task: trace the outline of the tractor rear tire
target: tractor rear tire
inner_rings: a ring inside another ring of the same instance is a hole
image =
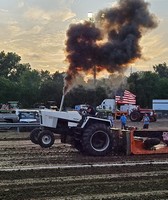
[[[78,150],[79,152],[83,153],[83,148],[81,142],[82,141],[76,140],[74,142],[74,148]]]
[[[112,138],[110,135],[110,130],[108,126],[104,124],[99,124],[95,123],[86,128],[86,130],[84,130],[83,135],[82,141],[83,151],[85,153],[92,156],[104,156],[108,154],[112,148]]]
[[[150,122],[156,122],[157,120],[155,116],[151,116],[150,118]]]
[[[39,145],[43,148],[47,148],[51,147],[54,143],[55,139],[54,135],[51,131],[47,130],[43,130],[45,131],[42,131],[39,133],[38,140]]]
[[[142,120],[141,114],[139,112],[135,111],[134,111],[130,113],[130,120],[133,122],[137,122]]]
[[[41,130],[40,128],[36,128],[32,130],[30,134],[30,138],[31,142],[35,144],[39,144],[38,141],[38,136]]]

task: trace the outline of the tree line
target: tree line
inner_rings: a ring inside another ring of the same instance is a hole
[[[74,108],[74,106],[78,104],[82,104],[86,103],[95,106],[99,105],[105,98],[113,98],[117,95],[122,95],[123,91],[127,89],[136,95],[137,103],[139,105],[142,107],[151,108],[152,104],[152,99],[168,99],[168,67],[166,63],[164,63],[153,66],[154,71],[142,71],[131,73],[128,77],[120,74],[111,74],[106,78],[101,78],[96,80],[96,85],[93,79],[90,79],[86,82],[82,76],[78,77],[76,80],[75,87],[65,96],[64,107]],[[21,63],[21,57],[15,53],[11,52],[5,53],[3,50],[0,54],[0,103],[6,103],[9,101],[19,101],[19,102],[23,108],[31,108],[41,104],[46,105],[48,101],[55,101],[58,107],[59,107],[61,101],[64,83],[65,72],[61,72],[57,71],[52,74],[48,71],[32,69],[29,63],[25,64]]]

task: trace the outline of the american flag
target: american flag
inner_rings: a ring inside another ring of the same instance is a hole
[[[121,99],[122,101],[121,96],[116,95],[115,98],[116,102],[121,101]]]
[[[133,105],[136,104],[136,95],[135,95],[129,91],[127,89],[126,91],[125,89],[124,94],[125,95],[121,96],[116,95],[115,98],[116,102],[119,104],[129,104]]]

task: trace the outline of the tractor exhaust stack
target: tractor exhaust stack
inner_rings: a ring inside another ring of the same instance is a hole
[[[62,95],[62,97],[60,107],[59,111],[62,111],[63,103],[64,103],[64,99],[65,95]]]

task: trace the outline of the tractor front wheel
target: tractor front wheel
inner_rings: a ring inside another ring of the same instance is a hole
[[[151,122],[156,122],[157,120],[155,116],[151,116],[150,119]]]
[[[40,128],[36,128],[32,130],[30,134],[30,139],[32,143],[37,144],[38,144],[38,134],[40,133],[41,129]]]
[[[38,138],[38,142],[41,147],[46,148],[51,147],[54,143],[55,139],[54,135],[51,131],[47,130],[43,130],[45,131],[41,131],[39,134]]]

